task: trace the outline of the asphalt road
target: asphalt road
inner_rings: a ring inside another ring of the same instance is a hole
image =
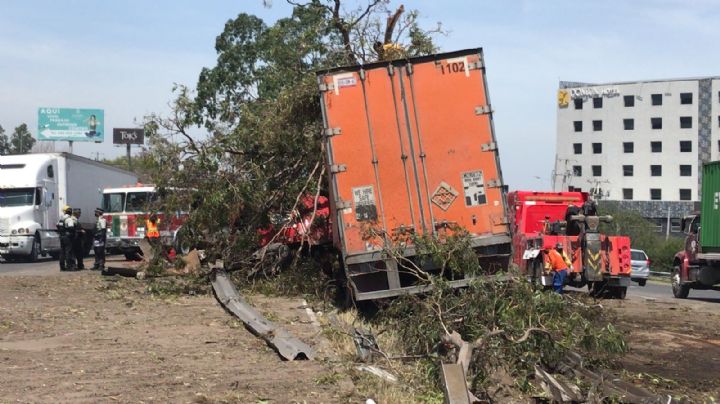
[[[11,263],[0,260],[0,276],[11,274],[14,275],[46,275],[55,271],[59,272],[58,261],[51,258],[41,258],[38,262],[34,263],[18,262]],[[673,299],[669,278],[667,283],[659,281],[648,281],[645,287],[640,287],[634,281],[628,290],[628,297],[652,298],[657,299]],[[702,301],[712,303],[720,303],[720,291],[706,290],[691,290],[689,295],[688,300]],[[93,264],[93,257],[85,258],[85,267],[90,268]],[[108,257],[108,261],[125,261],[123,256]]]
[[[58,260],[48,257],[46,258],[40,258],[36,263],[22,262],[7,262],[0,258],[0,276],[7,275],[47,275],[53,272],[59,272],[59,265]],[[94,260],[93,256],[84,259],[84,263],[86,268],[92,267]]]
[[[634,281],[628,291],[628,296],[634,296],[648,298],[674,298],[672,294],[669,278],[667,282],[655,281],[648,281],[645,287],[638,286]],[[720,303],[720,291],[708,290],[691,290],[687,299],[688,300],[695,300],[716,303]]]

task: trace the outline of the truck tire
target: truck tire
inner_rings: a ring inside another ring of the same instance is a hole
[[[684,299],[688,297],[690,289],[690,286],[682,283],[679,265],[674,265],[672,275],[671,277],[672,291],[675,298]]]
[[[627,291],[627,287],[625,286],[618,286],[614,288],[613,293],[616,298],[623,300],[626,298]]]
[[[33,243],[30,254],[27,258],[27,261],[32,263],[37,262],[39,255],[40,247],[40,240],[39,238],[36,234],[33,239]]]

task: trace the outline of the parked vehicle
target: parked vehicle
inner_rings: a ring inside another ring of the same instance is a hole
[[[485,62],[481,48],[335,69],[317,74],[325,128],[326,160],[329,183],[333,244],[341,253],[344,275],[355,300],[374,299],[421,291],[423,287],[403,263],[416,257],[411,235],[441,236],[460,226],[468,231],[482,267],[489,273],[508,268],[511,238],[507,221],[506,200],[485,73]],[[471,278],[463,274],[449,282],[454,287],[466,285]],[[422,270],[433,271],[438,269],[426,265]]]
[[[607,222],[613,219],[609,216],[598,216],[595,205],[586,192],[552,192],[514,191],[508,194],[508,204],[510,208],[510,219],[513,236],[513,262],[528,279],[546,286],[552,286],[552,275],[544,270],[547,257],[543,252],[559,243],[563,245],[563,250],[572,263],[566,282],[569,286],[580,287],[587,285],[592,293],[598,295],[604,292],[610,292],[617,297],[624,298],[631,281],[631,257],[629,236],[608,236],[599,232],[599,223],[603,221]]]
[[[672,287],[673,295],[677,298],[687,298],[691,289],[705,289],[720,290],[720,160],[703,165],[701,204],[701,211],[686,217],[681,221],[686,237],[684,250],[677,253],[673,260]]]
[[[95,161],[67,153],[40,153],[32,154],[0,156],[0,254],[7,261],[23,258],[34,261],[41,255],[59,256],[60,246],[56,225],[62,214],[64,204],[81,209],[80,225],[87,230],[86,248],[88,252],[92,245],[92,233],[95,223],[94,211],[98,204],[100,190],[106,186],[117,185],[137,180],[136,174]]]
[[[127,259],[136,259],[141,253],[139,243],[145,236],[145,224],[154,206],[158,206],[158,192],[154,185],[137,183],[139,184],[103,189],[102,204],[108,225],[108,234],[106,244],[107,252],[113,254],[124,254]],[[170,214],[166,212],[156,211],[159,221],[158,228],[161,242],[164,246],[171,247],[182,253],[188,253],[191,246],[183,238],[182,232],[180,231],[188,216],[188,212],[175,212]]]
[[[645,286],[650,272],[650,261],[647,255],[644,250],[631,249],[631,264],[632,270],[631,275],[631,279],[639,284],[639,286]]]

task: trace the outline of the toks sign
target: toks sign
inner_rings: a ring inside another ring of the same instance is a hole
[[[113,128],[113,144],[144,144],[144,129],[130,128]]]

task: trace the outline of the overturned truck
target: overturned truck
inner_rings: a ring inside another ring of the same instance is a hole
[[[424,287],[404,266],[417,258],[412,236],[442,236],[461,228],[467,231],[482,268],[488,272],[506,269],[509,263],[511,240],[507,219],[506,190],[503,183],[485,73],[485,63],[481,48],[335,69],[317,74],[323,112],[326,159],[329,182],[333,243],[341,255],[342,271],[354,300],[374,299],[421,291]],[[471,277],[468,273],[449,280],[452,286],[465,286]],[[423,262],[421,270],[431,272],[438,269]]]

